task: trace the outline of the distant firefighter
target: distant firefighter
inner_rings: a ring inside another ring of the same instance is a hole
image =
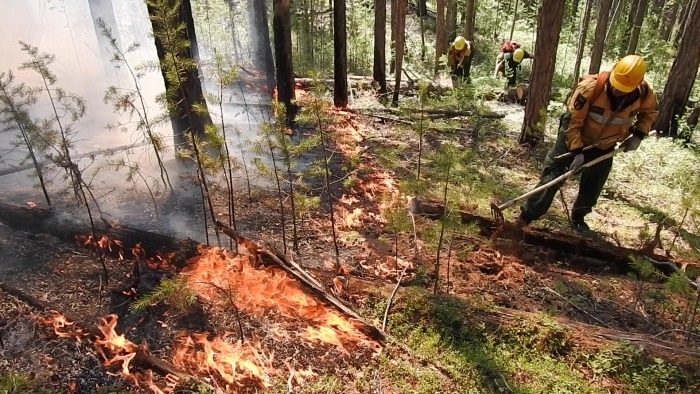
[[[501,51],[497,57],[494,73],[494,77],[497,78],[502,73],[508,79],[507,84],[509,86],[515,86],[517,83],[517,71],[520,67],[521,63],[523,59],[534,59],[534,54],[528,52],[522,49],[519,43],[512,41],[506,41],[501,48]]]
[[[474,52],[472,42],[467,40],[462,36],[457,36],[452,44],[451,44],[448,55],[448,60],[452,74],[468,82],[470,81],[470,72],[472,60]]]

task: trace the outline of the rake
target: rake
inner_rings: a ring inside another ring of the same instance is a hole
[[[547,189],[560,182],[562,182],[584,168],[590,167],[619,153],[625,150],[622,148],[618,148],[606,154],[592,160],[582,165],[581,169],[575,171],[571,170],[566,172],[553,180],[534,189],[522,195],[508,201],[498,206],[495,202],[491,202],[491,214],[498,227],[502,226],[505,220],[504,219],[503,210],[514,205],[517,202]]]

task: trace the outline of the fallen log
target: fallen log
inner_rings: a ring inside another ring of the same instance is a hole
[[[377,86],[374,80],[371,76],[348,76],[348,84],[349,88],[357,90],[373,90]],[[311,89],[318,83],[323,84],[327,89],[332,89],[334,85],[334,79],[295,78],[295,87],[306,90]],[[428,86],[428,91],[442,94],[451,89],[452,89],[451,83],[438,82],[427,80]],[[418,88],[418,81],[410,80],[412,81],[402,81],[400,87],[401,91],[405,89],[409,90]],[[394,87],[396,81],[392,78],[387,78],[387,85]]]
[[[91,235],[90,227],[86,220],[82,222],[71,215],[37,207],[23,207],[0,202],[0,222],[15,229],[36,233],[48,234],[67,242],[75,242]],[[146,253],[148,257],[152,257],[159,252],[183,249],[184,242],[172,237],[126,226],[111,226],[99,221],[95,221],[95,229],[98,238],[104,236],[111,240],[120,240],[121,246],[113,243],[107,251],[115,255],[123,251],[129,251],[139,244]]]
[[[54,311],[62,315],[70,322],[74,322],[75,326],[87,333],[89,337],[93,342],[97,339],[104,340],[104,335],[98,327],[92,324],[82,321],[69,312],[63,311],[53,305],[50,304],[7,284],[0,282],[0,290],[13,296],[36,309],[43,311]],[[147,349],[138,345],[134,362],[142,367],[153,369],[164,376],[171,375],[175,376],[182,381],[195,381],[199,383],[204,383],[195,376],[181,370],[172,364],[166,361],[153,356]]]
[[[498,227],[495,221],[475,214],[466,209],[460,209],[458,213],[463,223],[474,223],[479,227],[481,235],[488,237],[500,237],[517,239],[527,244],[549,249],[557,252],[565,256],[580,257],[606,262],[620,273],[626,273],[631,271],[629,256],[644,256],[660,271],[666,275],[680,271],[671,269],[671,265],[678,267],[676,263],[664,261],[665,257],[649,252],[644,252],[634,249],[621,247],[599,240],[568,234],[530,227],[516,228],[511,224],[507,223]],[[444,206],[440,202],[424,200],[411,196],[407,208],[412,214],[436,220],[442,217],[444,212]]]
[[[446,109],[426,109],[422,111],[426,115],[440,115],[438,117],[452,117],[469,116],[493,119],[500,119],[505,117],[505,114],[497,113],[481,113],[470,111]],[[396,115],[406,115],[406,110],[388,107],[376,112],[387,112]],[[420,117],[420,111],[413,111],[411,113],[413,116]]]
[[[241,246],[248,250],[254,257],[256,261],[264,265],[278,267],[294,278],[302,284],[304,288],[323,301],[333,306],[346,316],[359,322],[361,330],[371,338],[383,344],[386,339],[385,334],[376,327],[368,322],[339,300],[325,290],[324,286],[320,283],[300,266],[283,254],[273,252],[258,244],[242,236],[232,228],[219,221],[215,221],[216,225],[222,232],[236,241],[240,247]]]
[[[512,87],[502,91],[493,91],[487,92],[482,95],[482,100],[489,100],[505,102],[510,103],[525,104],[528,96],[529,89],[528,85],[522,84],[515,87]]]

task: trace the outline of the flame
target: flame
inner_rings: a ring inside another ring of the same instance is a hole
[[[52,310],[50,312],[51,316],[47,317],[38,317],[38,321],[42,324],[53,327],[55,333],[58,337],[75,339],[78,343],[82,343],[82,337],[87,336],[79,327],[75,326],[75,322],[68,321],[66,317],[56,311]]]
[[[246,380],[252,380],[264,387],[272,387],[271,377],[275,371],[272,365],[274,355],[267,355],[262,352],[259,345],[237,342],[231,343],[220,337],[215,337],[210,341],[207,334],[191,334],[182,336],[175,351],[173,359],[174,365],[197,374],[216,375],[227,383],[242,386]]]
[[[215,289],[236,289],[235,295],[230,294],[239,309],[248,313],[262,314],[270,310],[276,310],[282,315],[293,320],[296,327],[300,318],[309,322],[309,326],[297,334],[310,342],[321,342],[334,345],[341,351],[346,352],[346,345],[361,346],[377,349],[378,345],[362,334],[352,322],[307,294],[298,282],[289,277],[285,272],[273,267],[258,269],[254,268],[254,260],[251,256],[235,255],[218,248],[202,249],[200,255],[193,258],[182,272],[192,287],[201,295],[213,302],[222,301],[222,295]]]

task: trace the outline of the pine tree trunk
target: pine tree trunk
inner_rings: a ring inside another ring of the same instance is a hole
[[[509,40],[512,40],[513,38],[514,31],[517,18],[519,4],[519,0],[516,0],[515,4],[515,8],[512,14],[513,20],[512,18],[511,28],[509,36]]]
[[[665,0],[652,0],[649,14],[653,16],[649,21],[649,26],[651,31],[657,31],[664,16]]]
[[[397,20],[396,51],[395,85],[392,104],[397,107],[399,97],[401,82],[404,50],[405,36],[405,29],[408,0],[396,0]]]
[[[424,17],[427,16],[427,0],[418,0],[417,3],[417,16],[422,17],[420,16]]]
[[[275,80],[275,65],[273,60],[268,21],[267,7],[264,0],[251,0],[250,9],[251,7],[253,20],[252,27],[255,33],[254,50],[254,58],[256,63],[261,66],[266,75],[268,91],[272,91]]]
[[[191,125],[192,131],[198,135],[204,135],[206,125],[213,123],[207,110],[207,106],[197,67],[187,70],[183,78],[183,84],[182,89],[173,89],[178,96],[176,109],[171,115],[171,121],[175,135],[182,135]],[[184,15],[184,11],[192,7],[184,7],[180,2],[179,13],[175,24],[185,24],[186,28],[182,31],[183,37],[179,38],[193,42],[194,31],[186,24],[186,20],[193,17]],[[160,2],[147,2],[148,15],[153,18],[157,6],[174,6],[179,0],[167,0]],[[154,37],[158,58],[161,63],[165,61],[166,54],[163,45],[158,38]],[[182,48],[178,56],[195,61],[191,48]],[[170,89],[165,67],[161,67],[166,89]],[[187,104],[205,109],[203,111],[192,111],[192,108],[187,108]],[[158,25],[151,18],[154,30],[166,28]],[[187,122],[189,112],[191,122]],[[183,1],[189,3],[189,0]]]
[[[397,0],[390,0],[390,19],[390,26],[391,30],[390,43],[390,73],[394,72],[395,68],[396,54],[396,47],[395,49],[397,26],[396,27],[397,19]]]
[[[446,23],[446,42],[449,43],[453,42],[457,35],[457,0],[447,0]]]
[[[588,73],[591,74],[596,74],[599,72],[602,60],[606,32],[607,30],[610,11],[612,4],[612,0],[599,0],[598,15],[594,41],[591,51],[591,60]]]
[[[628,11],[627,16],[625,27],[621,41],[622,45],[618,49],[618,56],[623,57],[626,53],[628,45],[625,45],[625,43],[629,43],[631,38],[632,32],[634,28],[635,18],[641,2],[645,0],[631,0]]]
[[[673,4],[670,10],[667,10],[664,15],[664,20],[663,24],[661,28],[661,37],[663,41],[669,42],[672,33],[675,26],[679,10],[679,2],[677,1],[673,3]]]
[[[639,38],[642,25],[646,14],[646,10],[648,6],[648,0],[640,0],[636,11],[634,20],[626,53],[627,55],[636,53]]]
[[[658,118],[654,126],[655,129],[660,131],[663,135],[667,135],[675,138],[678,137],[678,126],[675,117],[683,114],[691,92],[700,64],[700,27],[700,0],[692,0],[689,6],[687,20],[680,41],[677,54],[671,67],[660,105]]]
[[[334,105],[339,108],[346,108],[348,104],[347,60],[346,7],[346,0],[334,0],[333,12],[334,40]]]
[[[287,110],[287,122],[291,123],[294,117],[296,111],[291,102],[295,99],[293,66],[292,55],[291,25],[290,6],[290,0],[274,0],[273,5],[273,25],[275,56],[277,83],[277,95],[279,102],[283,103]]]
[[[374,81],[378,83],[380,88],[378,93],[382,94],[387,92],[386,73],[386,17],[386,0],[375,0],[375,12],[374,35],[374,51],[373,74]]]
[[[465,17],[464,33],[463,34],[466,39],[472,41],[474,40],[475,20],[475,14],[476,16],[475,7],[475,0],[466,0]]]
[[[610,11],[611,15],[610,15],[604,43],[606,45],[608,45],[609,41],[613,35],[612,32],[613,27],[616,25],[621,13],[624,7],[624,0],[614,0]]]
[[[556,55],[566,2],[559,0],[543,0],[538,12],[536,45],[535,50],[537,58],[533,63],[530,87],[525,110],[525,114],[519,142],[533,147],[543,140],[544,130],[541,124],[546,123],[541,118],[542,112],[546,110],[550,98],[551,84],[555,71]]]
[[[115,74],[115,69],[111,63],[114,51],[108,38],[103,35],[101,30],[96,23],[96,19],[101,18],[104,22],[106,27],[112,30],[112,35],[119,43],[119,36],[118,29],[111,1],[107,0],[89,0],[89,9],[98,44],[101,59],[106,77],[111,79]]]
[[[686,3],[685,3],[680,13],[680,20],[678,24],[678,29],[674,38],[674,47],[678,47],[688,21],[691,10],[692,10],[693,0],[690,0]]]
[[[444,49],[446,42],[446,22],[445,18],[446,4],[446,0],[436,0],[436,14],[437,12],[436,21],[436,33],[435,56],[436,54],[435,63],[435,74],[439,73],[440,65],[440,57],[445,54]]]
[[[580,72],[581,63],[586,43],[586,39],[588,32],[590,22],[592,5],[594,2],[594,0],[586,0],[585,8],[579,31],[579,39],[577,48],[577,52],[574,69],[574,84],[578,83]]]
[[[196,35],[196,31],[192,11],[191,0],[182,0],[182,12],[183,18],[187,28],[187,33],[190,43],[192,56],[195,61],[198,62],[200,61],[200,53],[197,39]]]

